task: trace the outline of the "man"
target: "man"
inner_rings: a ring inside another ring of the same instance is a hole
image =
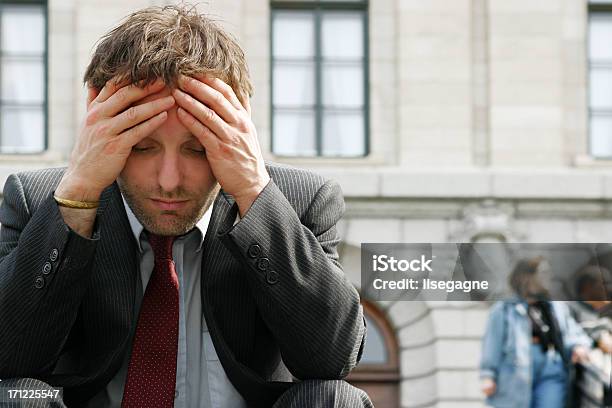
[[[88,89],[86,117],[67,168],[10,175],[5,187],[0,216],[0,372],[3,389],[64,387],[63,401],[45,400],[61,406],[122,407],[353,407],[372,406],[364,393],[341,381],[358,362],[364,344],[365,326],[358,294],[345,277],[338,262],[336,224],[345,207],[337,184],[305,171],[264,163],[250,116],[251,86],[242,49],[223,30],[191,9],[168,7],[137,11],[102,39],[84,76]]]

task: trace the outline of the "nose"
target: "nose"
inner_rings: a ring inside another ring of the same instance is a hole
[[[164,193],[172,193],[180,186],[181,174],[178,157],[177,155],[170,152],[165,152],[161,159],[158,174],[158,183]]]

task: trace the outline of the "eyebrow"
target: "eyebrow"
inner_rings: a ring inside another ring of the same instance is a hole
[[[198,142],[200,141],[190,132],[186,132],[184,135],[186,136],[186,140],[181,143],[186,143],[195,140]],[[142,139],[141,140],[141,141],[145,141],[147,139],[152,139],[159,136],[157,128],[147,136]]]

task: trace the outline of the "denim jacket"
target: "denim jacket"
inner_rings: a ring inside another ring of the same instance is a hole
[[[531,323],[527,313],[527,303],[519,298],[513,298],[509,300],[498,302],[492,306],[482,344],[482,355],[480,367],[480,378],[492,378],[496,383],[496,393],[487,399],[487,403],[495,407],[521,408],[530,406],[532,385],[531,372],[531,354],[532,332]],[[591,341],[570,315],[568,307],[564,302],[551,301],[553,313],[557,320],[563,344],[562,356],[566,362],[570,361],[573,348],[579,345],[590,347]]]

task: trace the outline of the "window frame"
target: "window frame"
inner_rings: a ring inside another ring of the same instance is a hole
[[[48,112],[49,96],[49,88],[48,84],[49,78],[49,6],[47,0],[6,0],[0,4],[0,19],[4,8],[8,8],[16,6],[40,6],[42,11],[43,19],[43,28],[44,36],[43,43],[44,49],[41,55],[43,66],[43,102],[41,105],[43,117],[43,136],[42,150],[38,151],[25,151],[9,152],[3,150],[2,137],[2,130],[0,127],[0,155],[11,156],[30,156],[43,154],[49,150],[49,116]],[[5,57],[0,48],[0,67]],[[6,105],[0,97],[0,109]],[[2,71],[0,68],[0,82],[1,80]],[[0,30],[0,44],[2,34]]]
[[[400,379],[400,367],[399,363],[400,353],[400,348],[395,331],[388,320],[383,311],[372,302],[362,298],[361,303],[363,307],[363,313],[373,321],[378,327],[386,346],[387,358],[385,363],[361,363],[351,372],[347,378],[348,381],[375,381],[398,382]]]
[[[595,113],[596,114],[591,106],[591,86],[593,62],[590,57],[590,47],[591,39],[590,32],[591,20],[594,15],[598,13],[612,13],[612,1],[606,2],[595,2],[591,1],[588,6],[587,15],[587,28],[586,49],[587,71],[586,101],[587,109],[587,148],[588,156],[597,161],[608,161],[612,160],[612,153],[605,156],[598,156],[593,153],[593,137],[591,132],[592,128],[592,119]],[[612,109],[605,114],[612,119]],[[610,61],[610,67],[606,69],[612,70],[612,61]]]
[[[269,20],[270,33],[269,38],[270,55],[269,74],[270,110],[269,114],[270,132],[270,151],[275,157],[291,159],[333,159],[346,160],[363,159],[369,156],[371,152],[370,145],[370,111],[369,66],[370,62],[369,53],[369,2],[365,0],[334,0],[327,1],[323,0],[299,0],[295,1],[287,0],[271,1]],[[362,107],[364,132],[364,149],[363,154],[351,156],[335,155],[328,155],[323,153],[323,114],[325,110],[322,103],[322,61],[321,50],[322,46],[321,39],[321,14],[326,11],[357,11],[361,12],[363,27],[363,59],[362,63],[363,73],[363,92],[364,102]],[[293,155],[278,154],[274,149],[274,63],[275,59],[274,50],[274,18],[277,11],[313,11],[314,17],[315,53],[314,57],[315,75],[315,104],[313,109],[315,116],[315,155],[310,155],[299,154]]]

